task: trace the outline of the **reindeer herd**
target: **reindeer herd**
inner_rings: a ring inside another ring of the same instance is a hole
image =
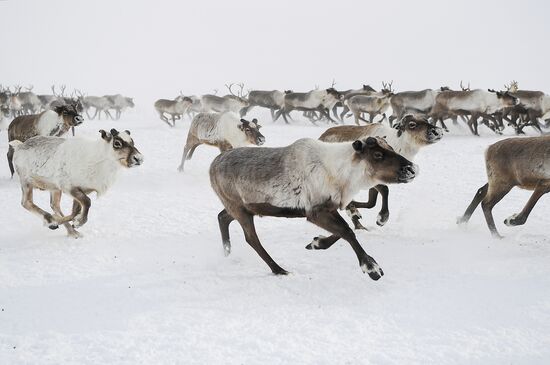
[[[88,119],[101,119],[102,112],[106,118],[113,120],[118,120],[124,111],[135,106],[132,98],[126,97],[120,94],[99,96],[87,96],[76,88],[68,97],[65,93],[67,87],[63,84],[56,93],[55,85],[51,86],[52,94],[34,94],[32,85],[27,87],[22,91],[22,86],[8,87],[0,86],[0,119],[25,115],[33,115],[48,110],[53,110],[57,107],[65,105],[76,105],[80,112],[86,112]]]
[[[245,239],[275,274],[288,274],[263,248],[255,228],[254,216],[303,218],[329,232],[330,236],[317,236],[305,249],[326,250],[340,239],[347,241],[356,254],[360,268],[376,281],[385,274],[374,258],[362,248],[353,230],[338,211],[346,210],[356,229],[364,229],[358,209],[374,207],[380,194],[382,203],[376,222],[380,227],[389,221],[389,184],[400,184],[412,182],[419,171],[413,157],[424,147],[442,141],[448,118],[457,124],[459,118],[466,123],[473,134],[478,135],[478,125],[483,125],[500,134],[508,123],[519,135],[527,125],[540,132],[545,128],[550,107],[550,97],[543,92],[520,90],[514,81],[502,91],[471,89],[460,84],[462,90],[454,91],[447,87],[417,91],[395,92],[390,81],[379,92],[366,84],[358,89],[339,91],[333,87],[305,92],[251,90],[245,93],[243,84],[227,84],[228,95],[185,96],[182,92],[173,100],[160,99],[153,104],[162,121],[172,127],[185,116],[192,119],[178,170],[183,173],[185,164],[200,144],[215,146],[221,151],[210,165],[209,174],[212,187],[224,207],[217,217],[225,255],[231,252],[229,229],[230,222],[237,221],[244,231]],[[103,194],[114,182],[118,170],[141,165],[144,158],[135,146],[129,131],[101,130],[97,139],[63,138],[71,128],[83,122],[82,112],[94,107],[97,117],[102,112],[116,120],[124,109],[133,106],[132,100],[123,96],[87,97],[78,92],[68,99],[58,95],[51,98],[17,90],[4,90],[0,100],[4,115],[14,117],[8,129],[8,163],[12,177],[17,170],[22,192],[21,206],[42,219],[47,228],[56,229],[62,224],[71,238],[82,236],[76,229],[86,224],[91,202],[89,193]],[[485,156],[489,182],[480,188],[458,223],[466,223],[480,203],[492,236],[499,237],[491,210],[515,185],[534,192],[522,211],[505,220],[505,225],[523,225],[540,197],[550,191],[550,136],[509,138],[490,145]],[[299,112],[314,124],[323,121],[333,124],[316,139],[302,138],[287,146],[261,147],[266,141],[257,118],[244,119],[254,107],[269,109],[273,123],[281,117],[288,124],[292,119],[291,112]],[[34,189],[49,191],[51,212],[39,208],[33,201]],[[63,192],[73,199],[72,213],[64,216],[59,206]],[[369,190],[368,202],[354,201],[361,190]],[[352,116],[356,125],[341,125],[346,117]],[[102,106],[101,98],[110,100],[110,107]],[[116,111],[113,118],[106,110]]]
[[[231,111],[244,117],[255,107],[269,109],[273,121],[277,121],[280,117],[287,123],[292,122],[291,112],[301,111],[303,116],[314,124],[322,120],[335,124],[344,123],[346,118],[353,117],[356,124],[388,121],[389,125],[409,114],[425,118],[435,125],[439,124],[446,132],[450,131],[444,121],[452,120],[453,124],[458,124],[459,117],[467,125],[472,134],[479,135],[479,126],[483,125],[500,135],[507,126],[512,127],[517,135],[523,134],[524,128],[530,126],[542,134],[543,128],[550,127],[550,97],[541,91],[520,90],[516,81],[512,81],[509,85],[504,85],[503,91],[477,89],[471,90],[469,82],[467,87],[460,83],[460,90],[453,90],[445,86],[436,89],[396,92],[393,88],[393,82],[383,83],[380,92],[366,84],[362,88],[339,91],[334,88],[334,83],[328,89],[316,89],[306,92],[295,92],[291,90],[251,90],[244,92],[244,84],[238,84],[239,90],[233,84],[225,85],[229,93],[223,96],[208,94],[199,97],[195,95],[186,96],[181,93],[173,100],[159,99],[154,106],[160,115],[161,119],[173,127],[176,121],[186,115],[191,119],[197,112],[222,112]],[[168,121],[167,115],[171,117],[172,123]]]

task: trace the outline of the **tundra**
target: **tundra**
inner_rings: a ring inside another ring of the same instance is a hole
[[[415,177],[417,167],[405,158],[393,151],[382,138],[369,138],[351,143],[327,143],[311,139],[301,139],[286,147],[274,148],[237,148],[218,155],[210,166],[211,185],[224,206],[218,217],[222,241],[226,256],[231,252],[229,224],[236,219],[244,231],[245,239],[277,276],[289,273],[275,262],[262,246],[254,227],[254,215],[294,218],[305,218],[310,222],[349,242],[356,255],[362,270],[374,280],[378,280],[384,273],[375,260],[363,250],[353,231],[337,211],[347,206],[358,191],[382,183],[407,183]],[[330,245],[323,246],[313,242],[305,247],[311,249],[327,249]]]
[[[183,173],[185,161],[191,159],[195,150],[199,145],[204,144],[214,146],[219,148],[221,152],[234,148],[250,145],[261,145],[265,142],[265,138],[259,130],[261,127],[256,119],[249,121],[240,118],[234,113],[230,112],[220,114],[218,113],[199,113],[194,117],[189,130],[180,165],[177,170]]]

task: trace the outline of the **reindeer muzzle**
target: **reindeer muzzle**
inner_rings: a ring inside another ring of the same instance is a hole
[[[437,127],[433,127],[435,128],[430,128],[427,132],[427,141],[430,143],[434,143],[438,141],[443,137],[443,133],[441,128]]]
[[[142,154],[138,152],[137,154],[132,154],[128,159],[128,167],[132,167],[141,165],[142,164],[144,159]]]
[[[76,115],[73,119],[75,127],[76,125],[80,125],[84,120],[84,118],[82,116],[78,115]]]
[[[259,145],[259,146],[264,144],[265,142],[265,137],[263,136],[259,136],[258,138],[257,136],[256,144]]]
[[[412,164],[408,165],[402,166],[400,170],[398,175],[398,179],[397,179],[399,183],[407,183],[413,180],[416,176],[418,172],[418,166],[415,164]]]

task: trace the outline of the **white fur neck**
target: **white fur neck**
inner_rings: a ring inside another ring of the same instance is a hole
[[[64,122],[62,116],[57,114],[54,110],[48,110],[43,112],[39,118],[37,125],[37,130],[39,135],[46,136],[58,136],[59,131],[62,129]]]

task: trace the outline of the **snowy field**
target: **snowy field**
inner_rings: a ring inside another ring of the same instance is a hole
[[[548,234],[549,197],[541,199],[525,226],[510,228],[502,224],[504,218],[520,211],[531,193],[515,189],[493,210],[503,240],[492,239],[479,209],[465,229],[454,224],[471,200],[476,190],[486,182],[483,152],[488,145],[502,138],[483,128],[482,137],[472,137],[463,125],[455,127],[442,141],[421,151],[417,159],[421,173],[413,183],[390,187],[390,220],[382,229],[374,224],[378,209],[361,211],[370,231],[357,231],[358,239],[384,270],[385,276],[376,283],[361,271],[350,245],[340,241],[328,251],[309,251],[304,248],[315,235],[327,233],[304,220],[256,218],[258,234],[268,252],[291,275],[277,278],[245,241],[238,223],[231,224],[233,253],[224,258],[216,217],[222,207],[209,185],[208,167],[218,150],[201,145],[183,174],[176,172],[189,124],[187,119],[171,130],[148,111],[132,111],[120,122],[88,121],[77,129],[77,135],[98,138],[100,128],[130,129],[136,145],[146,157],[144,165],[122,173],[112,190],[98,200],[94,194],[88,223],[81,229],[84,239],[68,239],[63,228],[53,231],[42,226],[42,222],[21,207],[18,179],[11,180],[5,159],[7,132],[0,133],[0,364],[465,364],[550,364],[550,238]],[[303,137],[317,138],[326,128],[299,121],[292,125],[274,124],[256,110],[250,114],[259,117],[268,146],[283,146]],[[37,193],[38,205],[49,208],[47,193]],[[69,210],[70,201],[64,197],[64,211]]]

